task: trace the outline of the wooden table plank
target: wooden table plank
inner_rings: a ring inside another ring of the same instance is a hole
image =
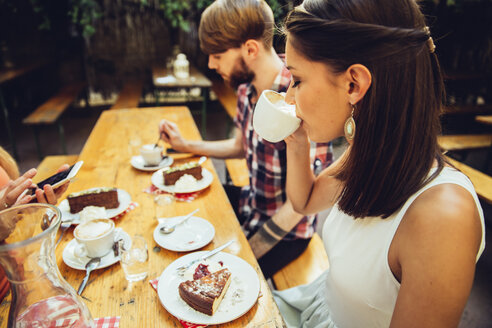
[[[153,238],[153,230],[157,224],[156,217],[169,217],[186,214],[197,208],[201,210],[196,214],[210,221],[217,231],[212,242],[200,250],[210,250],[232,239],[239,241],[225,251],[240,257],[253,266],[260,278],[262,295],[250,311],[241,317],[219,327],[282,327],[283,323],[271,293],[248,243],[240,227],[211,161],[209,159],[202,165],[213,174],[214,178],[211,186],[192,202],[175,202],[162,206],[155,204],[153,196],[142,192],[150,183],[151,172],[138,171],[131,167],[130,162],[131,156],[137,154],[141,145],[155,142],[158,121],[163,118],[176,122],[185,138],[195,140],[200,139],[200,134],[187,107],[172,107],[170,108],[159,108],[106,111],[102,113],[79,157],[84,163],[77,176],[77,180],[70,185],[69,193],[99,186],[113,186],[128,191],[139,206],[118,220],[115,224],[130,234],[138,233],[144,236],[149,246],[149,278],[159,277],[163,270],[173,261],[186,253],[178,253],[158,248]],[[108,268],[94,271],[84,292],[85,302],[94,318],[106,316],[121,316],[120,327],[180,327],[179,322],[164,309],[160,302],[156,291],[149,285],[148,278],[141,282],[129,284],[125,279],[124,274],[118,263]],[[63,249],[73,237],[73,227],[66,234],[56,251],[57,261],[61,274],[76,289],[84,277],[84,272],[69,268],[62,260]],[[6,305],[2,304],[0,310],[4,316]],[[182,155],[175,155],[183,160],[190,160]]]

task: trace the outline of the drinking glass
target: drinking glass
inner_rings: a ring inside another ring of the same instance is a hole
[[[131,245],[129,247],[126,245],[122,245],[120,248],[120,262],[124,272],[126,279],[130,282],[134,282],[142,280],[147,276],[148,272],[148,249],[147,244],[143,236],[135,235],[132,239]]]

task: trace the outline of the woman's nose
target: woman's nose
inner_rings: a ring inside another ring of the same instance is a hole
[[[292,83],[290,84],[285,96],[285,101],[286,103],[291,105],[295,105],[295,95],[294,91],[292,87]]]

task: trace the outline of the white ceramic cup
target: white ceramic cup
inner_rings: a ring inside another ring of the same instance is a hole
[[[140,149],[140,153],[146,165],[152,165],[157,166],[162,160],[162,156],[163,148],[160,146],[155,147],[155,145],[153,144],[146,144],[148,145],[143,145]]]
[[[273,143],[281,141],[294,132],[300,126],[301,120],[295,115],[295,105],[288,105],[285,101],[284,95],[271,90],[264,90],[260,96],[255,108],[253,116],[253,126],[256,132],[264,139]]]
[[[94,219],[78,225],[74,230],[74,236],[77,242],[74,249],[74,254],[78,257],[102,257],[109,253],[113,248],[115,233],[115,223],[110,219]]]

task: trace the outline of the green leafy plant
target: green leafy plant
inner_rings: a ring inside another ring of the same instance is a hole
[[[204,9],[214,2],[214,0],[183,0],[179,1],[175,0],[159,0],[159,7],[163,12],[163,16],[170,24],[172,28],[179,28],[185,31],[189,31],[191,21],[198,21]],[[280,1],[276,0],[266,0],[272,9],[275,19],[277,22],[283,18],[287,12],[289,0]],[[148,0],[141,0],[142,5],[148,5]]]
[[[41,30],[50,30],[54,28],[53,24],[63,16],[68,17],[79,33],[85,37],[89,37],[95,33],[95,21],[103,15],[99,4],[97,0],[69,0],[65,2],[42,0],[0,0],[0,10],[6,15],[19,15],[30,9],[40,20],[38,27]]]
[[[102,16],[101,8],[96,0],[69,0],[69,9],[68,14],[73,24],[78,27],[79,30],[84,37],[89,37],[95,33],[95,29],[94,24],[96,20]]]

